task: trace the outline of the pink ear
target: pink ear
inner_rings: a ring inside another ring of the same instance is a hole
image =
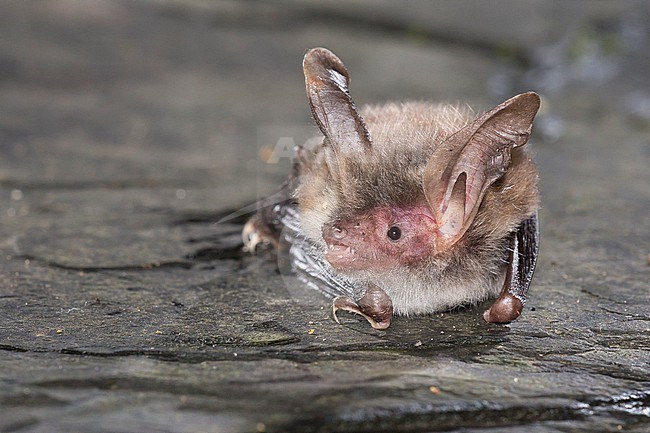
[[[350,96],[348,88],[350,78],[347,70],[339,58],[330,51],[324,48],[314,48],[307,52],[303,61],[303,68],[305,77],[307,93],[313,116],[323,134],[328,138],[331,145],[336,153],[362,153],[370,150],[371,142],[364,122]]]
[[[533,92],[528,92],[509,99],[478,118],[443,142],[433,153],[425,169],[423,177],[424,191],[430,206],[439,225],[441,250],[449,248],[459,240],[471,224],[487,189],[506,172],[510,164],[512,149],[526,144],[532,129],[532,122],[540,106],[539,96]]]

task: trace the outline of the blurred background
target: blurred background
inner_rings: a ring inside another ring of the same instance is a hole
[[[323,45],[341,56],[352,76],[351,93],[358,104],[409,99],[468,103],[483,110],[519,92],[534,89],[545,99],[535,130],[540,146],[557,146],[565,137],[568,122],[580,122],[589,128],[608,127],[609,113],[621,114],[628,124],[614,126],[648,133],[650,120],[650,7],[646,1],[597,1],[505,0],[497,3],[473,1],[411,1],[405,4],[387,1],[236,1],[158,0],[154,1],[56,0],[3,2],[0,18],[0,180],[29,189],[40,184],[150,186],[168,187],[188,202],[238,206],[271,191],[287,171],[288,158],[268,160],[280,136],[307,136],[314,132],[304,94],[301,60],[306,49]]]
[[[649,396],[650,164],[650,2],[646,0],[355,1],[59,0],[8,0],[0,2],[0,427],[1,431],[181,431],[361,431],[407,431],[539,432],[648,431]],[[290,296],[272,254],[253,257],[241,252],[241,218],[215,225],[220,218],[274,191],[288,173],[290,148],[316,134],[306,99],[301,64],[305,51],[321,45],[340,55],[351,75],[351,94],[358,105],[408,99],[467,103],[480,112],[522,91],[535,90],[544,99],[530,146],[539,165],[541,194],[541,255],[524,315],[510,326],[489,326],[481,318],[482,306],[417,318],[397,318],[387,332],[370,331],[362,319],[347,316],[342,327],[328,317],[329,301],[308,293],[302,305]]]

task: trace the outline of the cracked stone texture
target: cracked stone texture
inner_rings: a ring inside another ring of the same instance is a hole
[[[541,432],[650,431],[650,110],[649,4],[642,2],[509,2],[496,8],[468,2],[413,2],[409,9],[390,2],[322,2],[87,1],[5,1],[0,19],[0,425],[0,431],[329,432]],[[485,108],[524,88],[540,91],[545,99],[533,144],[540,167],[543,205],[541,257],[524,315],[510,326],[487,325],[480,317],[485,305],[427,317],[397,318],[387,331],[374,331],[360,318],[342,314],[342,327],[329,318],[328,303],[288,275],[280,274],[274,254],[244,255],[240,243],[241,217],[216,225],[223,216],[273,191],[289,168],[285,157],[276,164],[263,163],[282,131],[312,134],[299,63],[306,48],[323,44],[342,56],[352,74],[352,93],[359,104],[398,98],[463,100]]]

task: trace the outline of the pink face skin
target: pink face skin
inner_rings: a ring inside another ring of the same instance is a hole
[[[437,225],[427,205],[406,208],[378,208],[346,221],[339,221],[323,226],[323,237],[328,247],[324,258],[338,271],[386,270],[402,265],[412,266],[422,262],[434,254],[437,229]]]

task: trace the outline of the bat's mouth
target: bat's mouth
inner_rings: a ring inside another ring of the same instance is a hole
[[[340,242],[327,242],[327,249],[325,253],[325,259],[335,268],[353,268],[358,261],[357,251],[350,246]]]

